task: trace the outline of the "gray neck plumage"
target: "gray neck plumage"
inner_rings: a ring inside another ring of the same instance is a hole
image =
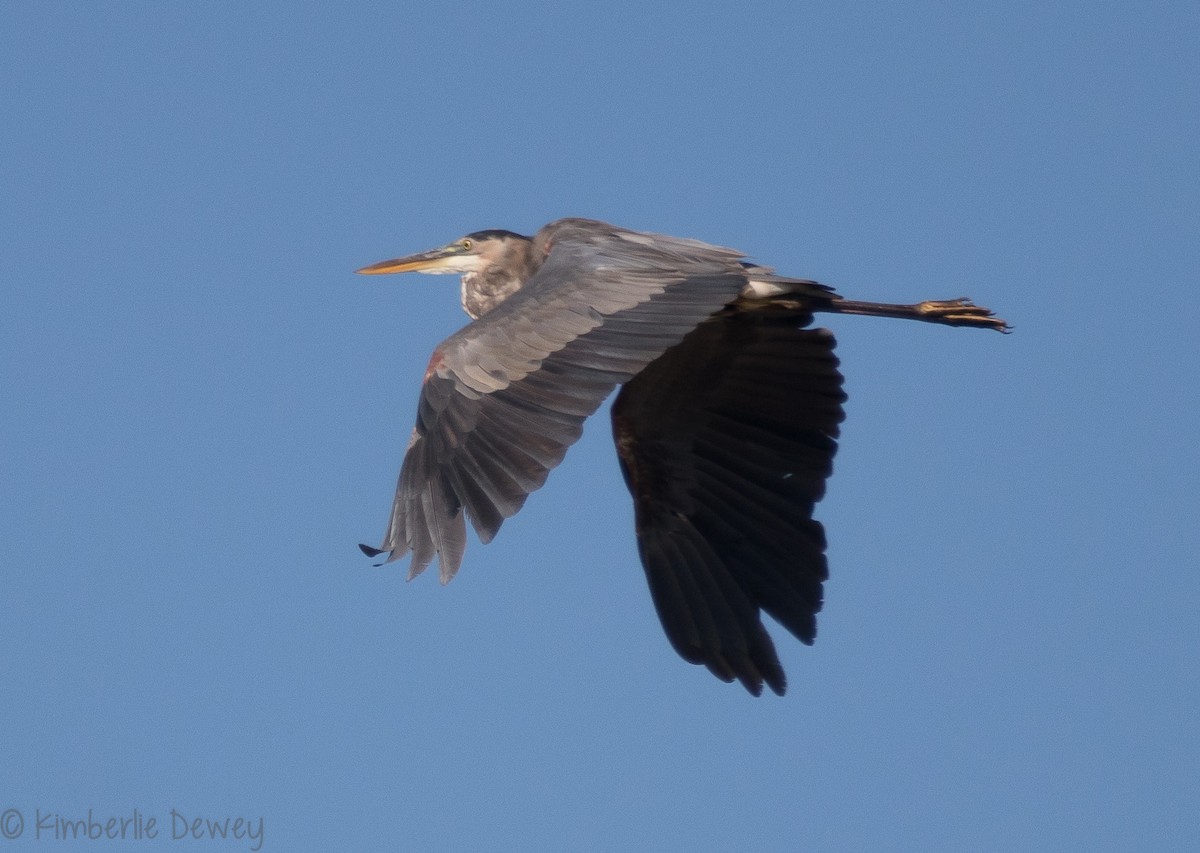
[[[507,273],[490,274],[486,271],[463,274],[461,278],[461,292],[463,308],[472,319],[478,319],[521,288],[523,281]]]
[[[505,242],[503,252],[481,271],[464,273],[461,278],[461,294],[463,308],[472,319],[479,319],[521,288],[534,271],[528,239],[514,235],[514,239]]]

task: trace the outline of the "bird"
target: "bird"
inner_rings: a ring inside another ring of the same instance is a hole
[[[595,220],[566,217],[528,236],[502,229],[475,231],[439,248],[362,267],[361,275],[413,272],[460,275],[462,307],[473,321],[435,347],[421,382],[416,422],[405,452],[387,528],[380,547],[359,546],[365,554],[391,562],[411,553],[410,580],[438,559],[440,580],[446,584],[461,567],[467,540],[465,516],[484,545],[519,510],[581,435],[583,423],[618,388],[610,415],[619,465],[632,497],[638,549],[655,609],[670,644],[685,661],[704,666],[723,682],[737,681],[756,697],[767,687],[782,697],[788,682],[762,617],[764,611],[805,645],[813,644],[827,573],[825,528],[812,515],[831,473],[846,399],[832,332],[810,327],[815,313],[879,316],[1009,332],[1008,324],[966,298],[904,305],[851,301],[813,280],[783,277],[734,250],[695,240],[632,230]]]

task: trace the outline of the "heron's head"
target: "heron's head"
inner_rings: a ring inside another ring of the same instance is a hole
[[[523,257],[527,253],[530,240],[526,237],[506,230],[485,230],[469,234],[441,247],[405,257],[380,262],[357,270],[361,274],[382,274],[408,272],[419,272],[429,274],[453,274],[468,275],[492,272],[495,267],[504,268],[511,264],[514,253]]]

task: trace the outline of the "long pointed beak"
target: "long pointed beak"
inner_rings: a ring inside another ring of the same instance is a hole
[[[444,267],[454,256],[444,248],[440,248],[401,258],[383,261],[355,270],[360,274],[371,275],[397,273],[413,271],[427,271]]]

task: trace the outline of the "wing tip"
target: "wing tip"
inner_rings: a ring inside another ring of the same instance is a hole
[[[359,542],[358,547],[367,557],[372,558],[387,554],[388,558],[382,561],[372,564],[377,568],[382,566],[391,559],[391,552],[384,549],[378,549]]]
[[[787,689],[787,681],[786,676],[778,659],[772,656],[772,659],[749,661],[743,661],[736,672],[736,678],[751,695],[757,698],[762,696],[765,684],[776,696],[784,696]]]

